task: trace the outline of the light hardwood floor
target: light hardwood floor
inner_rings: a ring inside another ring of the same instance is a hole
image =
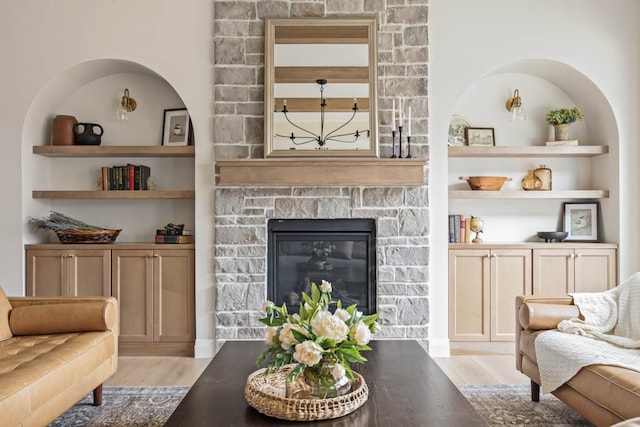
[[[451,357],[433,358],[455,384],[529,384],[529,379],[515,369],[514,343],[451,343]],[[119,360],[119,367],[117,373],[105,383],[105,386],[191,386],[211,360],[181,357],[144,357],[122,356]]]

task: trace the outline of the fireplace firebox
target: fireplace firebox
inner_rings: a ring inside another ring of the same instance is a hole
[[[289,312],[297,312],[302,299],[301,292],[310,293],[311,283],[320,284],[323,279],[332,283],[334,299],[340,299],[344,307],[357,303],[358,309],[367,315],[376,312],[376,231],[374,219],[272,219],[268,221],[267,278],[267,298],[278,305],[286,302]]]

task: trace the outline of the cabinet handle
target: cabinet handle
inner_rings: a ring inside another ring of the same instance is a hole
[[[581,254],[574,255],[578,258],[582,257],[581,256]]]
[[[490,254],[486,254],[486,258],[490,258],[492,256]]]
[[[575,258],[575,254],[570,254],[569,257],[571,258]]]
[[[153,257],[153,258],[157,258],[160,256],[158,254],[154,254]]]

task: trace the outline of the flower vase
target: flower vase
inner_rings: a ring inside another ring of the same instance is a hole
[[[555,125],[554,128],[555,140],[557,141],[561,141],[568,140],[569,138],[569,133],[571,124],[566,123],[564,124]]]
[[[346,375],[342,367],[331,361],[324,360],[314,367],[309,367],[305,368],[304,372],[295,379],[287,378],[286,389],[286,397],[294,399],[319,399],[332,398],[342,396],[350,392],[352,387],[352,382]]]

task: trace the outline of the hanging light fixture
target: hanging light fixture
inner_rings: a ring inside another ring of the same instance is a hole
[[[331,131],[325,134],[325,112],[327,105],[326,99],[324,95],[324,87],[327,83],[327,79],[317,79],[316,82],[320,87],[320,124],[319,133],[315,133],[296,124],[289,118],[286,98],[283,102],[283,107],[281,111],[288,123],[303,133],[296,135],[294,131],[289,135],[281,135],[276,133],[276,137],[289,138],[294,145],[302,145],[314,142],[318,144],[318,149],[321,149],[330,141],[345,143],[355,143],[362,134],[366,132],[368,138],[369,136],[369,130],[359,130],[343,133],[336,133],[341,129],[351,123],[359,109],[357,103],[357,98],[353,98],[353,104],[351,117],[343,124]]]
[[[131,112],[135,111],[137,106],[137,102],[130,96],[128,88],[125,88],[124,93],[122,97],[121,102],[116,111],[116,116],[118,120],[125,121],[129,120],[130,114]]]
[[[506,105],[507,110],[511,112],[511,121],[523,120],[527,119],[526,118],[526,113],[519,94],[519,90],[515,89],[513,97],[508,99]]]

